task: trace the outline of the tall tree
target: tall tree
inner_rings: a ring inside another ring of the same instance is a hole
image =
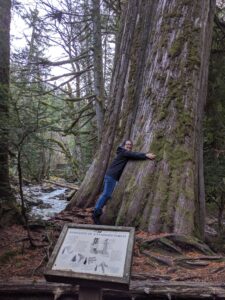
[[[92,4],[93,6],[92,11],[93,33],[93,49],[94,71],[94,86],[96,98],[96,106],[95,104],[96,110],[97,127],[98,133],[98,140],[101,141],[102,134],[104,121],[104,92],[103,69],[103,61],[102,46],[101,23],[100,4],[100,0],[92,0]]]
[[[11,0],[2,0],[0,3],[0,141],[1,139],[0,146],[0,225],[7,225],[10,223],[17,222],[16,218],[18,214],[15,203],[15,199],[12,193],[9,180],[9,175],[8,146],[8,134],[9,118],[8,113],[9,91],[9,81],[10,39],[10,18]]]
[[[171,232],[203,236],[205,203],[204,190],[202,150],[202,119],[207,87],[208,67],[215,0],[183,1],[178,0],[164,1],[149,1],[131,0],[124,3],[120,34],[118,41],[115,64],[111,86],[111,108],[106,119],[104,136],[101,146],[85,178],[79,191],[72,200],[70,205],[87,206],[93,205],[96,197],[100,190],[103,177],[112,153],[119,141],[130,137],[141,152],[154,151],[157,156],[157,162],[137,162],[128,164],[113,195],[113,200],[107,208],[106,215],[109,221],[118,224],[134,225],[152,232]]]

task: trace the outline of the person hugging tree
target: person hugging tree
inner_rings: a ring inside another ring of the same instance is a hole
[[[107,201],[111,196],[117,183],[119,180],[128,161],[131,160],[144,160],[148,159],[152,160],[155,159],[156,155],[152,153],[148,153],[134,152],[132,151],[133,143],[131,140],[125,140],[122,145],[117,148],[116,155],[111,164],[107,170],[104,179],[104,186],[102,194],[99,197],[95,205],[93,213],[93,220],[95,224],[100,225],[100,217],[102,214],[102,210]]]

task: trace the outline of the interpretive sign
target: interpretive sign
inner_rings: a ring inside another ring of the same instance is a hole
[[[88,280],[90,284],[94,282],[94,286],[99,285],[106,287],[126,288],[129,286],[130,276],[130,271],[134,239],[134,228],[128,227],[103,226],[89,225],[83,225],[67,224],[64,227],[47,266],[47,270],[45,274],[46,279],[50,281],[67,282],[78,284],[83,283]]]

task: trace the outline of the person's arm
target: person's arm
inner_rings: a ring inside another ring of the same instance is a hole
[[[138,152],[128,151],[124,150],[122,154],[124,156],[130,159],[143,160],[150,159],[154,159],[155,157],[155,155],[151,153],[147,153],[146,155],[146,153]]]

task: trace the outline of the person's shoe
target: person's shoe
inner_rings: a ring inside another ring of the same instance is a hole
[[[97,225],[101,225],[100,219],[100,215],[98,215],[98,216],[93,213],[92,217],[95,224]]]

